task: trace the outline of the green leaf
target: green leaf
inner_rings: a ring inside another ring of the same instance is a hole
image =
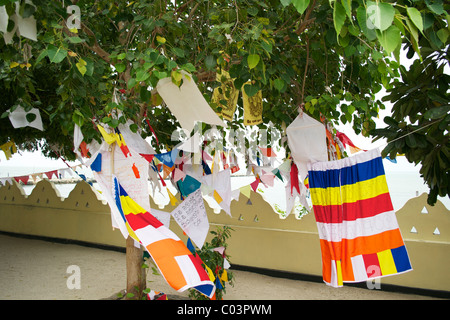
[[[78,126],[82,127],[82,126],[84,123],[84,117],[83,115],[79,110],[75,110],[73,113],[72,118],[73,122],[77,124]]]
[[[426,113],[425,111],[424,117],[428,119],[438,119],[446,115],[450,112],[450,105],[442,105],[444,106],[435,107],[431,109],[429,109]]]
[[[171,73],[171,77],[173,82],[179,86],[181,84],[182,76],[181,72],[177,71],[178,70],[173,70]]]
[[[291,4],[291,0],[280,0],[281,4],[285,7]]]
[[[196,71],[196,70],[195,66],[191,63],[188,63],[183,65],[182,64],[181,69],[188,71],[190,73],[192,73]]]
[[[134,123],[129,126],[130,130],[134,133],[136,133],[138,129],[138,125]]]
[[[408,136],[407,134],[405,141],[406,139],[406,144],[411,148],[415,148],[417,147],[417,143],[415,138],[414,135],[415,134],[409,134]]]
[[[351,22],[352,22],[352,0],[341,0],[342,2],[342,4],[345,10],[347,15]]]
[[[250,97],[254,96],[259,90],[259,87],[256,85],[249,84],[245,84],[244,86],[244,90],[246,94]]]
[[[271,43],[268,41],[264,39],[261,42],[261,46],[267,53],[271,54],[272,52],[272,48],[273,48]]]
[[[285,82],[280,78],[278,78],[274,80],[274,86],[279,92],[283,92],[282,91],[285,85]]]
[[[115,68],[118,73],[124,72],[126,68],[126,65],[123,63],[119,63],[115,65]]]
[[[302,15],[308,6],[310,2],[310,0],[293,0],[291,1],[294,6],[300,14],[301,15]]]
[[[443,7],[443,4],[441,0],[425,0],[427,7],[433,12],[438,15],[445,14],[446,12]]]
[[[164,44],[166,43],[166,39],[164,37],[158,36],[156,38],[157,42],[161,43],[159,44]]]
[[[185,57],[185,53],[183,49],[174,47],[173,49],[172,47],[172,50],[176,56],[181,57],[181,58]]]
[[[213,70],[211,69],[215,68],[216,64],[216,59],[214,58],[215,57],[210,55],[205,58],[205,65],[208,71],[209,70]]]
[[[87,64],[85,60],[84,62],[84,60],[80,58],[78,62],[77,61],[76,66],[78,70],[82,75],[83,76],[84,76],[87,70],[86,66]]]
[[[252,69],[256,67],[260,60],[260,56],[257,54],[251,54],[247,57],[247,61],[248,63],[249,69]]]
[[[383,31],[391,26],[395,15],[395,10],[391,4],[387,3],[380,3],[382,2],[376,3],[371,1],[367,1],[367,7],[366,11],[367,17],[367,28],[371,29],[375,28]]]
[[[367,38],[368,40],[372,41],[376,39],[376,34],[373,28],[368,28],[367,17],[366,11],[364,7],[360,6],[357,10],[357,18],[359,26],[360,26],[361,30]]]
[[[35,64],[37,64],[44,58],[48,55],[47,49],[46,49],[42,51],[36,60]]]
[[[126,53],[122,53],[118,55],[117,54],[117,59],[120,60],[121,60],[125,59],[126,55]]]
[[[448,30],[444,28],[440,28],[442,29],[438,30],[436,34],[443,44],[445,44],[447,41],[449,34],[450,34]]]
[[[86,70],[86,74],[87,76],[91,76],[93,75],[95,66],[93,61],[90,59],[89,58],[85,58],[86,66],[85,64]]]
[[[346,13],[344,8],[340,2],[336,2],[334,6],[333,15],[334,26],[336,31],[337,36],[339,39],[339,35],[344,24],[346,19]]]
[[[380,42],[380,43],[388,54],[392,53],[397,47],[401,45],[401,39],[400,30],[394,25],[392,25],[386,30],[382,32],[377,31],[377,36]]]
[[[23,17],[21,18],[28,18],[32,16],[36,10],[36,8],[34,5],[27,3],[25,3],[22,11],[22,7],[21,6],[19,14]]]
[[[85,42],[85,40],[80,38],[81,37],[76,36],[74,37],[68,37],[67,40],[70,40],[68,41],[74,44],[78,44],[84,42]]]
[[[26,116],[27,121],[31,123],[32,122],[36,119],[37,115],[36,117],[36,114],[32,113],[27,113]]]
[[[64,59],[67,55],[68,52],[64,49],[63,48],[59,48],[51,44],[50,43],[47,49],[47,55],[52,63],[59,63],[64,60]]]
[[[136,79],[134,78],[130,78],[127,84],[127,88],[130,89],[134,87],[137,83]]]
[[[422,32],[423,32],[423,22],[421,14],[416,8],[408,7],[407,8],[407,13],[411,20],[417,28],[419,30]]]
[[[136,81],[139,82],[147,80],[150,76],[150,72],[149,74],[146,70],[140,69],[136,72]]]

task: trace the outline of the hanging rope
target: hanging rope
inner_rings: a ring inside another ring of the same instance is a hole
[[[391,141],[387,142],[383,147],[387,146],[390,143],[392,143],[414,133],[426,128],[431,125],[436,123],[440,120],[436,120],[424,126],[410,132],[402,136],[396,138]]]

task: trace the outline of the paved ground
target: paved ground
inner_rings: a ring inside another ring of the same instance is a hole
[[[118,252],[69,244],[65,244],[0,235],[0,300],[19,299],[46,300],[95,300],[111,297],[126,287],[126,277],[125,254]],[[235,286],[227,288],[226,300],[305,300],[354,299],[369,300],[373,299],[394,300],[412,300],[433,299],[431,297],[349,287],[337,288],[331,288],[322,283],[284,279],[238,270],[230,270],[235,275]],[[148,277],[150,288],[170,294],[178,294],[166,284],[162,276],[155,276],[150,273]]]

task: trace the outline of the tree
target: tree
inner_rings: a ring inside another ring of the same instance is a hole
[[[385,104],[374,96],[383,88],[391,90],[390,99],[394,104],[403,99],[395,91],[410,85],[397,79],[407,73],[401,68],[400,53],[403,47],[421,60],[447,62],[440,53],[449,45],[449,5],[439,0],[399,1],[329,0],[224,0],[124,1],[89,0],[71,1],[81,12],[79,29],[70,28],[75,16],[63,6],[64,2],[33,0],[34,6],[23,0],[0,0],[9,16],[7,31],[13,30],[15,25],[12,17],[17,3],[21,17],[34,16],[37,22],[37,42],[16,35],[10,45],[0,41],[0,85],[2,92],[0,99],[1,128],[0,144],[12,139],[21,148],[31,149],[42,148],[48,156],[74,159],[72,136],[75,123],[81,127],[85,140],[101,139],[94,123],[104,123],[114,128],[132,119],[130,129],[146,137],[152,137],[154,128],[160,143],[153,146],[158,150],[172,147],[171,134],[177,127],[177,121],[164,105],[155,88],[160,78],[171,77],[174,83],[181,85],[181,70],[191,74],[213,109],[220,112],[224,105],[211,102],[212,91],[226,79],[215,76],[227,70],[235,87],[251,96],[262,90],[264,122],[259,127],[285,129],[297,115],[299,107],[315,118],[332,123],[351,123],[355,132],[368,136],[375,127],[374,119]],[[414,154],[413,161],[423,164],[424,178],[433,190],[448,194],[448,175],[440,178],[436,163],[440,161],[448,169],[448,118],[430,125],[427,130],[435,130],[438,137],[443,136],[437,156],[428,156],[423,152]],[[36,106],[42,114],[45,131],[39,132],[32,128],[13,129],[6,116],[19,105],[28,110]],[[442,107],[448,95],[441,83],[448,78],[439,75],[439,100],[434,100],[428,91],[427,109],[422,118],[435,120],[446,109]],[[242,102],[239,96],[237,112],[229,123],[229,128],[242,128]],[[420,134],[413,134],[388,146],[384,153],[404,152],[399,141],[411,140]],[[408,113],[394,111],[393,119],[399,123]],[[114,92],[119,92],[122,98],[118,104],[112,100]],[[381,136],[381,131],[374,131],[375,136]],[[403,131],[399,130],[396,137],[400,137]]]
[[[444,73],[444,67],[449,64],[448,46],[447,51],[439,52],[421,61],[417,59],[408,70],[401,66],[401,78],[393,87],[388,90],[389,94],[382,99],[393,103],[392,117],[385,117],[384,121],[388,126],[382,129],[375,129],[372,133],[378,138],[386,138],[389,143],[382,153],[395,160],[396,154],[404,154],[409,161],[416,164],[421,163],[420,174],[431,189],[428,198],[428,203],[434,206],[438,195],[443,196],[449,195],[450,163],[450,142],[448,130],[450,122],[450,95],[449,91],[450,75]]]

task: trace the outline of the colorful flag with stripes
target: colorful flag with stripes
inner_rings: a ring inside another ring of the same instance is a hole
[[[317,162],[309,165],[309,184],[312,202],[319,233],[322,256],[323,281],[329,285],[335,287],[343,286],[343,282],[360,282],[375,278],[403,273],[412,270],[408,254],[400,232],[388,189],[380,151],[376,149],[336,161],[324,162]]]
[[[115,177],[114,179],[114,193],[116,204],[131,236],[143,245],[152,257],[158,268],[165,279],[174,289],[180,292],[190,288],[196,289],[203,294],[211,298],[215,292],[215,286],[202,266],[202,262],[198,256],[194,256],[180,239],[149,212],[141,207],[132,199],[131,199]]]

